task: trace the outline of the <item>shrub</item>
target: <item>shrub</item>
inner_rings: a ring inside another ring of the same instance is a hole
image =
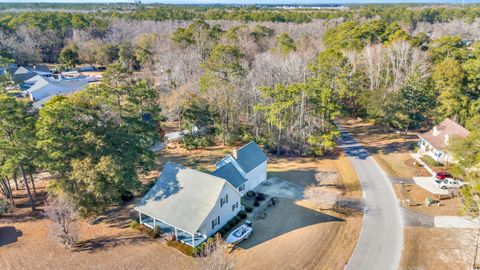
[[[232,219],[228,221],[228,224],[233,227],[234,226],[238,223],[235,219]]]
[[[196,256],[197,252],[198,251],[194,248],[183,243],[176,241],[167,241],[167,245],[174,248],[178,250],[184,254],[192,257]]]
[[[249,206],[246,206],[245,209],[246,212],[249,213],[253,211],[253,208]]]
[[[130,227],[133,229],[139,230],[138,229],[140,225],[138,221],[137,220],[133,220],[130,222]]]
[[[253,191],[248,191],[246,194],[247,197],[253,197],[257,194]]]
[[[257,193],[256,198],[255,197],[256,201],[264,201],[265,199],[265,195],[261,193]]]
[[[425,155],[421,158],[425,161],[424,162],[431,166],[438,166],[441,165],[430,156],[429,155]]]
[[[243,219],[237,215],[238,216],[236,216],[232,219],[235,220],[237,224]]]
[[[158,225],[154,227],[153,232],[153,237],[155,238],[159,237],[161,233],[161,230],[160,225],[159,227]]]
[[[258,207],[259,206],[259,202],[257,201],[256,201],[252,204],[256,207]]]
[[[227,231],[223,228],[222,228],[217,232],[220,233],[223,237],[225,235]]]
[[[127,202],[131,201],[134,197],[134,194],[130,191],[126,190],[122,190],[124,191],[121,191],[121,199],[123,202]]]
[[[242,219],[245,219],[247,216],[247,212],[246,212],[242,210],[243,211],[239,211],[237,214],[237,218],[238,217]],[[251,208],[251,207],[249,207],[250,209],[250,213],[252,209]]]
[[[10,202],[6,200],[0,199],[0,216],[10,212],[13,210],[13,206]]]
[[[226,224],[221,228],[223,229],[227,232],[233,227],[227,223],[228,224]]]

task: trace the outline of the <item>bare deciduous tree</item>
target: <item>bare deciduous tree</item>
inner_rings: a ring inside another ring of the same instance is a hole
[[[68,197],[64,196],[57,197],[50,197],[47,201],[47,205],[44,211],[51,221],[50,235],[52,239],[64,246],[65,249],[71,249],[75,244],[78,239],[78,225],[77,223],[78,217],[76,208],[74,204]]]
[[[231,255],[226,253],[227,244],[218,233],[214,236],[214,240],[210,239],[206,242],[206,245],[203,251],[203,255],[206,257],[201,258],[201,263],[202,269],[209,270],[230,270],[234,268],[234,261]]]

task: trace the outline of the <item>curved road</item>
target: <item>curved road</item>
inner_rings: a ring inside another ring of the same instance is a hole
[[[363,192],[364,202],[365,208],[362,229],[355,249],[345,269],[351,270],[398,269],[403,242],[403,223],[400,208],[392,186],[389,179],[383,170],[379,167],[377,163],[361,145],[356,142],[351,135],[339,126],[342,136],[341,146],[349,158],[360,180]]]

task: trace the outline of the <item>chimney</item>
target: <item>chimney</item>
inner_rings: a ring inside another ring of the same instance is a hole
[[[232,151],[232,155],[235,160],[239,159],[238,158],[238,152],[236,148],[235,147]]]

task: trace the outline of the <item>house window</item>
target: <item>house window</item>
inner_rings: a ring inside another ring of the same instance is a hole
[[[238,202],[234,203],[236,204],[232,204],[232,212],[235,211],[236,208],[238,208]]]
[[[243,184],[239,186],[238,189],[240,191],[246,190],[245,189],[245,184]]]
[[[218,225],[220,224],[220,217],[218,216],[217,218],[212,220],[212,229],[213,229]]]
[[[220,206],[223,207],[223,205],[228,203],[228,193],[225,197],[220,199]]]

